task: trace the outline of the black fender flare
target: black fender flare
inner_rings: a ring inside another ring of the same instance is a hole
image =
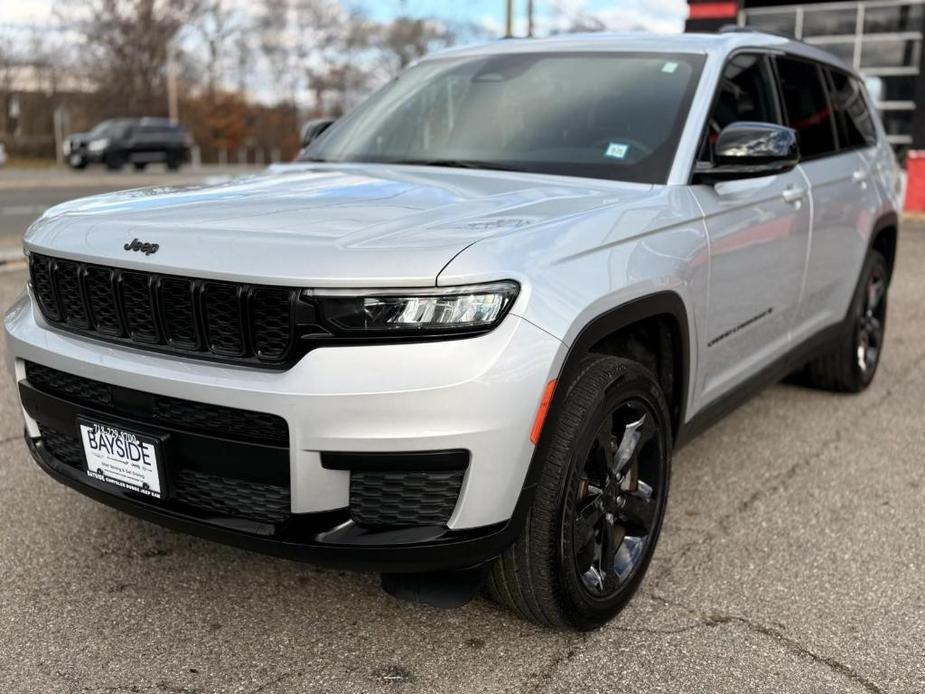
[[[690,332],[687,307],[680,295],[673,291],[662,291],[623,303],[595,317],[583,326],[569,348],[558,374],[557,383],[539,441],[533,453],[524,485],[525,492],[536,484],[541,473],[541,461],[546,454],[549,438],[546,432],[554,428],[567,394],[566,384],[576,375],[581,361],[594,345],[609,335],[638,322],[659,316],[668,316],[676,322],[678,328],[674,343],[676,392],[668,395],[677,399],[677,408],[672,412],[674,435],[678,433],[684,422],[691,375]]]

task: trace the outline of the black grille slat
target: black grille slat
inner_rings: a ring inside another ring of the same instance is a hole
[[[296,308],[300,305],[298,291],[290,288],[212,281],[113,268],[30,254],[31,283],[38,305],[46,319],[74,331],[129,343],[133,345],[220,361],[239,362],[279,368],[291,363],[299,346],[296,338]]]
[[[50,259],[42,256],[33,255],[30,259],[30,274],[33,288],[43,313],[49,320],[56,321],[61,320],[61,315],[56,296]]]
[[[405,471],[394,471],[382,472],[353,470],[351,474],[350,487],[350,517],[358,524],[366,527],[446,525],[455,508],[465,471],[461,470]]]
[[[215,354],[226,356],[243,356],[245,346],[242,328],[242,311],[240,289],[235,285],[209,282],[204,285],[203,298],[208,336],[208,348]]]
[[[291,306],[293,298],[291,291],[259,288],[253,292],[252,306],[255,348],[259,356],[275,360],[286,354],[290,347],[293,332],[291,322],[292,311]]]
[[[77,328],[89,328],[89,321],[87,312],[84,304],[81,287],[81,268],[77,263],[68,261],[55,261],[55,273],[57,281],[57,291],[67,324]]]
[[[120,277],[123,305],[129,334],[133,340],[148,343],[159,343],[159,336],[153,308],[151,289],[151,279],[149,275],[132,272],[121,272]]]
[[[197,350],[200,346],[200,342],[195,305],[194,283],[188,280],[172,278],[164,278],[160,284],[160,303],[164,323],[165,337],[170,345],[184,349]]]
[[[93,322],[97,331],[110,336],[119,336],[123,334],[122,325],[117,306],[113,281],[113,270],[106,268],[90,266],[86,268],[85,279],[85,284],[88,302]]]

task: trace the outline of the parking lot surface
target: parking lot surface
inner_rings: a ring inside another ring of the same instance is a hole
[[[113,511],[53,482],[31,461],[21,440],[21,421],[13,385],[4,377],[0,398],[0,692],[249,692],[405,692],[622,692],[719,693],[925,692],[925,247],[925,227],[908,223],[901,234],[898,266],[891,291],[888,338],[879,374],[871,390],[860,396],[839,396],[787,385],[771,387],[683,449],[675,457],[670,504],[661,542],[640,593],[618,619],[599,631],[581,635],[546,630],[524,623],[482,598],[459,610],[444,611],[401,603],[379,590],[377,577],[324,570],[233,549],[169,531]],[[0,266],[0,305],[10,305],[26,277],[21,264]]]

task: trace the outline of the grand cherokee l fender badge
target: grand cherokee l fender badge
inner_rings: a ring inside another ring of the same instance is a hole
[[[156,243],[142,242],[136,237],[132,242],[128,243],[123,246],[124,250],[129,251],[143,252],[146,255],[150,255],[157,252],[159,248],[159,244]]]

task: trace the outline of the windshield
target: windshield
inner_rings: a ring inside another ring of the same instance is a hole
[[[657,183],[665,183],[703,62],[703,56],[690,54],[640,53],[584,53],[514,54],[430,60],[408,70],[313,143],[299,158],[304,161],[379,162],[492,168]]]

